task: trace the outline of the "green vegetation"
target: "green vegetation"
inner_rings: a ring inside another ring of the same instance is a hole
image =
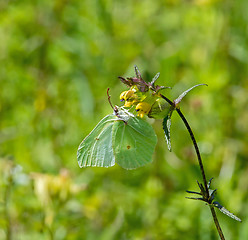
[[[171,138],[172,153],[168,151],[161,120],[156,120],[152,124],[158,137],[153,162],[139,169],[127,171],[116,165],[110,168],[79,168],[76,154],[79,143],[96,125],[102,118],[113,111],[109,105],[106,92],[110,87],[112,104],[120,105],[119,94],[128,89],[119,81],[118,76],[133,76],[133,64],[138,65],[144,79],[152,79],[156,72],[160,72],[159,85],[170,86],[172,90],[166,89],[161,92],[170,99],[175,99],[183,90],[200,83],[209,84],[187,96],[181,104],[181,109],[191,125],[199,145],[208,179],[214,177],[212,188],[218,188],[217,200],[243,220],[241,224],[217,211],[218,218],[226,239],[239,240],[248,239],[247,213],[248,190],[248,107],[248,80],[248,29],[247,0],[233,1],[209,0],[179,1],[175,0],[157,1],[145,0],[141,1],[85,0],[81,1],[37,0],[9,1],[0,1],[0,193],[0,239],[38,239],[134,240],[191,239],[210,240],[219,239],[208,208],[201,202],[188,200],[186,190],[198,191],[196,183],[201,177],[191,139],[177,114],[172,115]]]

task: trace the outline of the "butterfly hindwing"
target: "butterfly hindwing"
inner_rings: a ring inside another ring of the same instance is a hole
[[[128,122],[118,121],[114,123],[112,135],[113,134],[112,140],[113,144],[113,149],[116,161],[120,166],[126,169],[134,169],[142,166],[152,161],[152,156],[157,140],[156,134],[150,124],[140,118],[136,117],[131,117]]]

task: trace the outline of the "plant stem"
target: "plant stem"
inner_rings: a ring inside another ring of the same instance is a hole
[[[184,123],[189,133],[195,149],[197,157],[201,172],[204,184],[205,189],[206,191],[207,199],[209,199],[209,193],[208,186],[204,169],[203,163],[202,161],[200,152],[195,138],[192,130],[188,122],[184,116],[180,109],[175,106],[174,102],[173,102],[161,94],[161,97],[167,101],[170,105],[174,107]],[[215,224],[221,240],[225,240],[225,238],[221,228],[217,217],[213,206],[211,205],[209,205],[214,221]]]
[[[181,109],[176,108],[176,110],[179,115],[183,121],[189,133],[193,143],[197,156],[197,157],[201,171],[202,176],[204,184],[205,189],[206,191],[207,197],[209,200],[209,193],[208,189],[207,182],[204,169],[203,164],[198,146],[192,130],[186,119],[180,110]],[[221,240],[225,240],[224,235],[221,228],[217,217],[213,206],[209,205],[214,221],[215,224]]]
[[[180,109],[176,108],[177,113],[178,113],[185,125],[189,133],[193,143],[197,156],[198,161],[200,168],[206,192],[208,195],[207,197],[209,198],[209,193],[208,189],[207,182],[204,169],[203,164],[200,153],[197,143],[192,130],[186,119]]]
[[[218,232],[221,239],[221,240],[225,240],[225,238],[222,231],[221,227],[220,227],[218,219],[216,214],[215,211],[214,207],[211,205],[209,205],[213,218]]]

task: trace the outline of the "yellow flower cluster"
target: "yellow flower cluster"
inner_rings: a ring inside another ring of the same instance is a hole
[[[161,90],[169,87],[155,85],[155,81],[159,78],[159,72],[154,76],[151,82],[147,82],[143,80],[137,66],[135,66],[136,77],[131,78],[127,78],[119,77],[119,78],[125,85],[129,87],[129,90],[125,91],[120,94],[120,100],[124,102],[124,107],[130,108],[135,107],[138,116],[142,118],[146,115],[150,118],[164,118],[171,108],[167,101],[162,98],[159,92]]]
[[[136,95],[134,90],[127,90],[129,91],[125,91],[121,93],[120,98],[121,101],[125,101],[124,106],[125,107],[130,107],[137,104],[139,102],[139,98],[137,94]]]
[[[121,101],[125,101],[124,106],[125,107],[129,107],[136,106],[135,109],[138,113],[138,117],[139,116],[142,118],[150,112],[151,108],[151,104],[147,102],[144,102],[144,101],[147,97],[147,92],[146,94],[141,92],[135,86],[128,90],[121,93],[120,98]]]
[[[169,110],[169,106],[166,101],[162,99],[159,93],[154,93],[154,91],[150,90],[143,92],[139,91],[139,90],[136,86],[132,86],[129,90],[125,91],[120,94],[120,100],[125,102],[124,103],[124,107],[135,107],[136,112],[139,113],[136,115],[142,118],[146,115],[151,118],[163,118],[165,114],[164,109],[166,112]]]

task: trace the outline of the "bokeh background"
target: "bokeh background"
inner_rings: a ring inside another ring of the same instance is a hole
[[[116,166],[109,168],[93,168],[79,169],[76,157],[77,147],[82,140],[104,116],[113,112],[107,100],[106,91],[109,86],[113,104],[119,104],[119,94],[127,88],[118,80],[118,76],[134,76],[133,65],[138,65],[144,79],[150,80],[157,72],[161,73],[158,84],[172,87],[172,90],[163,90],[167,97],[174,99],[184,90],[198,83],[205,83],[209,86],[196,88],[183,100],[181,108],[192,127],[198,141],[208,178],[214,177],[212,188],[218,188],[217,200],[244,221],[240,223],[216,211],[226,239],[239,240],[248,239],[248,162],[248,76],[248,1],[196,0],[192,1],[174,0],[143,1],[101,0],[31,0],[1,0],[0,5],[0,190],[0,239],[43,239],[129,240],[195,239],[206,240],[219,239],[208,207],[201,202],[186,199],[186,190],[198,190],[196,180],[202,180],[190,138],[182,122],[175,112],[172,118],[172,152],[168,152],[160,120],[153,122],[158,139],[153,163],[136,170],[128,171]]]

